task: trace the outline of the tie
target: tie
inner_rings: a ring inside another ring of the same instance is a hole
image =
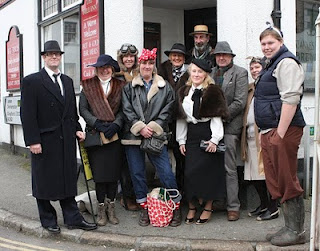
[[[193,94],[191,99],[194,101],[193,108],[193,116],[197,119],[201,118],[199,116],[200,100],[201,96],[202,98],[202,90],[196,89],[195,90]]]
[[[54,82],[59,91],[60,95],[61,93],[61,88],[59,84],[57,79],[60,74],[61,73],[57,74],[53,74],[53,76],[55,80]]]

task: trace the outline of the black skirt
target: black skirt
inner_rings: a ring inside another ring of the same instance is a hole
[[[209,153],[200,149],[200,140],[210,140],[211,136],[210,121],[207,122],[200,122],[196,124],[188,123],[188,129],[186,147],[185,172],[185,196],[188,201],[190,201],[195,198],[201,198],[205,200],[219,200],[226,197],[226,179],[225,177],[226,173],[224,165],[224,153]]]
[[[91,147],[87,149],[89,161],[92,170],[93,178],[94,182],[115,182],[119,180],[120,176],[120,172],[123,164],[124,154],[122,146],[119,140],[100,146]]]

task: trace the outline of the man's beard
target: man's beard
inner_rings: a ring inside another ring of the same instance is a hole
[[[200,52],[204,52],[206,48],[208,43],[205,43],[201,44],[197,44],[199,45],[195,44],[195,46],[196,50]]]

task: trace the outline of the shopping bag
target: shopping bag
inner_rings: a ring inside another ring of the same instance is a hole
[[[149,194],[148,192],[147,198],[148,212],[151,225],[155,226],[156,227],[165,227],[169,225],[173,217],[173,210],[175,210],[176,205],[172,199],[179,196],[179,191],[176,189],[168,189],[160,187],[156,188],[154,188]],[[177,194],[173,196],[169,194],[169,191],[173,191]]]

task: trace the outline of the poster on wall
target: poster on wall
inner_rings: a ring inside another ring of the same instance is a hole
[[[9,31],[8,38],[6,42],[6,87],[7,91],[16,91],[20,90],[20,84],[23,74],[22,45],[22,33],[21,35],[17,26],[12,26]]]
[[[20,108],[21,96],[6,96],[8,97],[4,97],[4,117],[5,123],[10,124],[21,125],[20,112]]]
[[[80,25],[81,33],[81,80],[85,80],[94,76],[94,67],[88,67],[88,65],[95,63],[100,53],[101,48],[100,43],[100,31],[104,30],[100,24],[100,12],[101,4],[99,4],[99,0],[84,0],[84,1],[81,7],[81,27]]]

